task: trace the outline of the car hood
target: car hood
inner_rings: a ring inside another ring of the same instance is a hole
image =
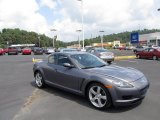
[[[110,78],[120,79],[125,81],[132,82],[137,80],[144,76],[143,73],[142,73],[139,71],[133,68],[128,68],[116,66],[111,66],[113,65],[109,66],[108,66],[97,68],[86,69],[86,72],[88,72],[94,75],[96,74],[99,75],[106,77],[112,77]]]

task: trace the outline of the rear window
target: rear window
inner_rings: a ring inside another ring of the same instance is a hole
[[[18,49],[15,47],[9,47],[9,49]]]

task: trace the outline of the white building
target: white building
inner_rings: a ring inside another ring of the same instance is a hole
[[[147,34],[139,35],[139,43],[143,45],[148,45],[146,46],[151,45],[155,45],[160,46],[160,32],[154,32],[156,33],[151,33]]]
[[[120,41],[113,41],[113,46],[117,46],[116,45],[120,46]]]

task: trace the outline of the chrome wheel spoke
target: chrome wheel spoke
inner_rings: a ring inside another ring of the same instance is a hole
[[[105,96],[100,96],[101,99],[106,100],[107,100],[107,97]]]
[[[95,97],[90,100],[93,102],[95,102],[96,98],[97,97]]]
[[[104,103],[103,105],[100,99],[98,99],[98,103],[99,107],[103,107],[104,105]]]
[[[98,94],[93,90],[95,89],[91,88],[90,91],[93,95],[94,95]]]
[[[100,94],[101,88],[99,87],[97,87],[97,93]]]

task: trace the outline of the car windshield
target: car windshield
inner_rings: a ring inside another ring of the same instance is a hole
[[[73,54],[75,55],[71,55],[71,58],[77,63],[80,68],[85,69],[93,68],[97,67],[101,67],[106,66],[106,63],[102,60],[95,56],[90,54]]]
[[[108,50],[106,49],[96,49],[96,51],[101,52],[108,52]]]
[[[9,49],[18,49],[15,47],[9,47]]]
[[[44,50],[41,48],[35,48],[35,50]]]
[[[61,51],[66,52],[74,52],[79,50],[73,49],[64,49]]]

